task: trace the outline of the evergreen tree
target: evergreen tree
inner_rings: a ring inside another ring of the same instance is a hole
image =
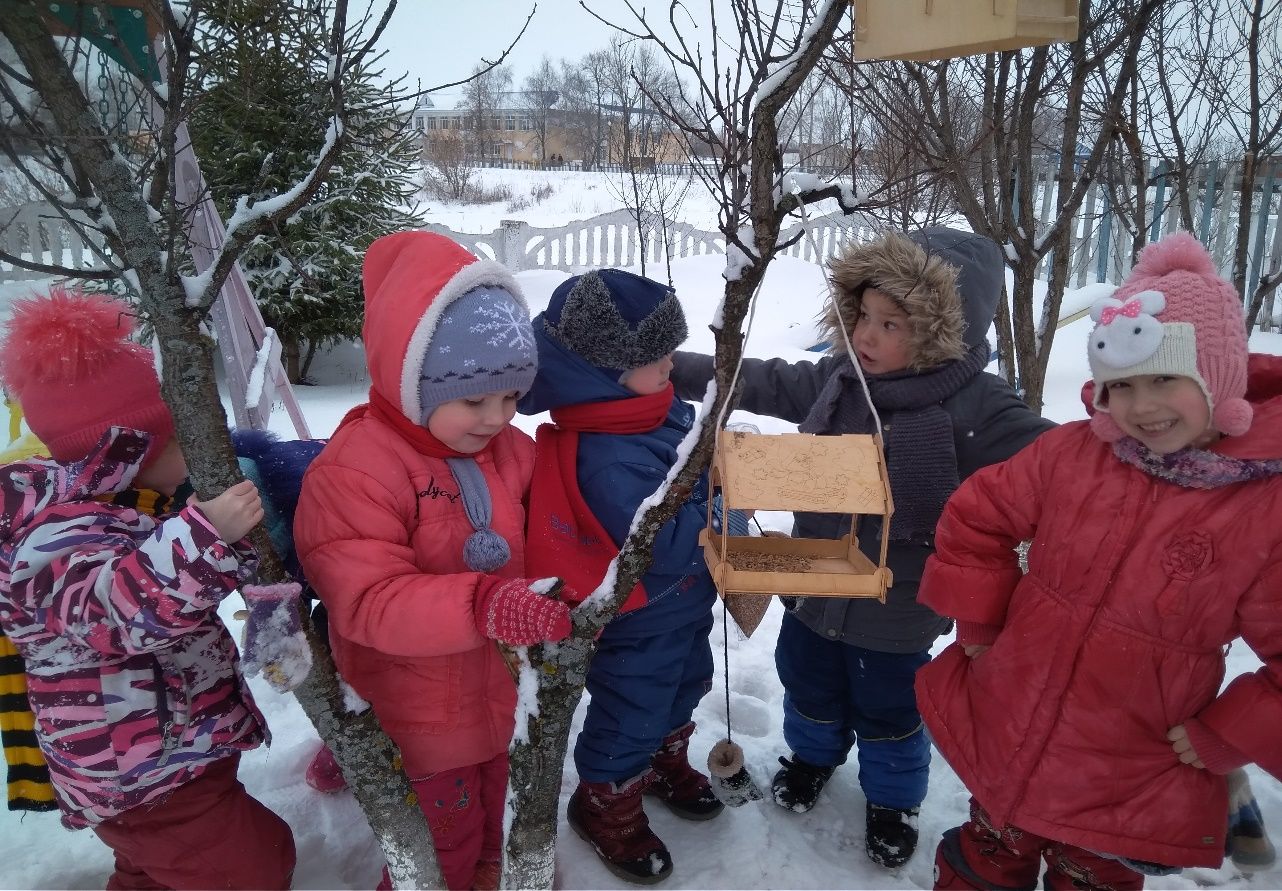
[[[270,233],[259,236],[240,261],[265,320],[280,336],[290,379],[300,383],[317,348],[333,341],[359,337],[363,319],[360,267],[365,248],[379,236],[417,225],[412,206],[417,190],[418,140],[397,108],[403,93],[399,79],[383,84],[376,57],[362,59],[344,73],[346,115],[341,158],[310,203]],[[230,215],[229,195],[268,195],[299,179],[312,167],[327,135],[315,127],[329,98],[325,89],[324,20],[312,9],[265,0],[232,0],[209,15],[215,24],[202,35],[205,82],[191,125],[193,143],[221,214]]]

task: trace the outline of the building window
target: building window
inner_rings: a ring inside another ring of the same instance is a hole
[[[459,130],[463,129],[463,119],[459,116],[455,116],[453,119],[453,127],[455,130]]]
[[[437,118],[427,118],[426,120],[427,128],[425,129],[432,130],[437,129]]]
[[[499,130],[501,126],[500,119],[499,115],[492,115],[490,119],[489,125],[491,130]]]
[[[506,114],[505,120],[506,130],[513,131],[516,129],[516,116],[513,114]]]
[[[522,116],[519,122],[519,129],[525,131],[531,130],[532,129],[530,117]]]

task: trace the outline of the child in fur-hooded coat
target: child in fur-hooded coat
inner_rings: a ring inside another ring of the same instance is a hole
[[[746,359],[743,364],[741,409],[798,423],[800,431],[819,434],[873,433],[876,429],[852,360],[859,360],[882,423],[895,512],[891,520],[888,562],[895,578],[885,601],[833,598],[802,599],[784,618],[775,657],[785,692],[784,735],[794,754],[774,778],[775,802],[794,811],[810,810],[823,786],[857,740],[861,784],[867,800],[867,853],[876,863],[894,867],[908,861],[916,844],[915,816],[927,789],[929,748],[913,696],[914,673],[929,660],[929,648],[950,623],[916,600],[925,559],[932,553],[935,523],[950,493],[975,470],[1011,456],[1053,425],[1035,414],[1000,377],[984,372],[991,353],[985,338],[1002,291],[1003,265],[999,247],[984,236],[932,227],[910,235],[891,234],[848,250],[831,265],[831,297],[822,321],[833,351],[817,363]],[[681,398],[700,398],[713,371],[712,357],[678,352],[672,379]],[[850,516],[797,513],[795,536],[837,539],[850,528]],[[865,553],[877,554],[882,521],[872,516],[861,521],[859,537]],[[847,334],[855,354],[846,351]]]

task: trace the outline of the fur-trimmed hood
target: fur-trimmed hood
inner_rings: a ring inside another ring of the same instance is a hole
[[[872,243],[853,246],[830,264],[830,299],[822,318],[822,327],[834,353],[846,352],[843,326],[849,332],[857,318],[864,289],[872,285],[893,300],[911,319],[912,370],[919,371],[961,358],[967,348],[983,341],[990,326],[1002,291],[1003,263],[999,246],[984,236],[941,227],[932,227],[907,235],[888,233]]]

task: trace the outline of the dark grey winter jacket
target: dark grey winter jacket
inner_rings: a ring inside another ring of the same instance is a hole
[[[879,652],[904,653],[925,650],[949,627],[949,622],[915,600],[926,558],[933,552],[933,540],[917,542],[891,542],[887,559],[895,579],[884,604],[872,599],[810,598],[801,600],[795,615],[814,631],[825,637]],[[1035,414],[1002,379],[989,373],[979,373],[942,404],[953,422],[959,479],[963,480],[981,467],[1007,459],[1055,424]],[[827,379],[847,361],[843,356],[827,356],[816,363],[745,359],[740,374],[742,393],[739,408],[800,424],[819,407],[815,404]],[[701,354],[677,352],[672,377],[679,398],[700,400],[713,373],[713,358]],[[849,515],[798,513],[793,535],[812,538],[839,538],[851,528]],[[865,517],[858,532],[861,548],[874,558],[880,552],[880,517]],[[895,423],[893,414],[882,413],[882,425],[888,428]],[[820,434],[841,434],[851,430],[825,429]]]

